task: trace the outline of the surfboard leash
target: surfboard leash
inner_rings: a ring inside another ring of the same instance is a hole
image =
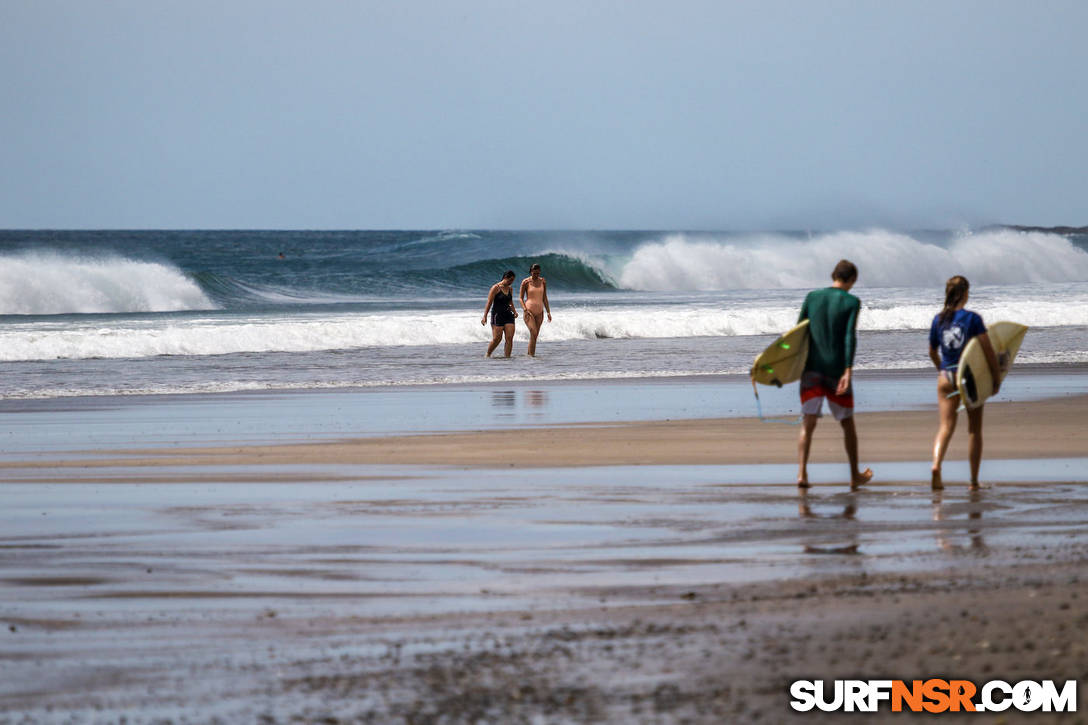
[[[756,403],[758,417],[762,423],[772,423],[794,425],[799,425],[803,420],[803,414],[799,415],[796,420],[791,420],[771,418],[765,418],[762,409],[760,398],[759,399],[757,384],[754,378],[752,378],[753,391]]]

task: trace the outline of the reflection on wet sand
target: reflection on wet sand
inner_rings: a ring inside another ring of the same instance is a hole
[[[983,551],[987,548],[982,535],[982,513],[984,506],[984,489],[971,488],[968,493],[968,500],[964,502],[950,502],[945,504],[942,490],[934,491],[932,517],[934,522],[955,521],[957,517],[966,512],[967,527],[966,534],[969,543],[966,547],[956,541],[956,533],[960,526],[942,526],[937,529],[936,542],[943,551],[955,551],[964,550]]]
[[[529,418],[540,420],[545,418],[549,402],[549,396],[546,390],[523,390],[521,409],[526,411]],[[518,417],[518,393],[514,390],[498,390],[491,393],[491,406],[497,410],[497,418],[512,419]]]
[[[857,527],[851,523],[856,521],[858,507],[858,494],[855,490],[835,498],[842,503],[842,510],[831,513],[816,513],[813,509],[814,500],[810,496],[807,490],[803,489],[799,492],[798,508],[801,519],[852,522],[841,526],[834,526],[830,532],[825,528],[820,532],[817,543],[802,542],[802,551],[806,554],[840,554],[855,555],[860,554]],[[842,540],[834,541],[845,534],[845,544]]]
[[[525,392],[525,400],[530,409],[530,415],[535,419],[542,419],[549,402],[547,391],[541,390],[529,390]]]
[[[512,418],[516,415],[515,411],[517,402],[517,395],[515,391],[511,390],[492,391],[492,407],[498,409],[497,417],[504,418]]]

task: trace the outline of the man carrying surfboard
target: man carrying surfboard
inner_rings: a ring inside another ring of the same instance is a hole
[[[798,447],[799,457],[798,487],[808,488],[807,465],[814,431],[820,417],[825,398],[832,414],[843,428],[845,447],[850,465],[852,488],[868,482],[874,476],[871,469],[859,470],[858,440],[853,415],[852,369],[856,347],[856,329],[861,300],[848,292],[857,280],[858,271],[854,263],[841,259],[832,272],[832,286],[810,292],[804,300],[798,321],[809,320],[809,349],[800,388],[803,418]]]

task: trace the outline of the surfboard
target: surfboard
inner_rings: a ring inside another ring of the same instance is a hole
[[[970,340],[962,353],[956,375],[956,383],[962,405],[969,409],[979,408],[993,393],[993,378],[982,346],[977,337]],[[1004,380],[1019,350],[1028,327],[1017,323],[1006,321],[999,321],[988,326],[988,336],[997,356],[1000,371],[999,380]]]
[[[809,350],[809,320],[806,319],[778,338],[760,353],[755,360],[750,373],[754,383],[779,386],[798,380],[803,373]]]

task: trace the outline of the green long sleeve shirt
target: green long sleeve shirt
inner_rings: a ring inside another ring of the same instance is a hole
[[[809,320],[810,345],[805,371],[816,371],[833,378],[841,377],[847,367],[853,367],[856,345],[856,326],[861,304],[859,298],[840,288],[830,287],[811,291],[804,300],[798,321]]]

